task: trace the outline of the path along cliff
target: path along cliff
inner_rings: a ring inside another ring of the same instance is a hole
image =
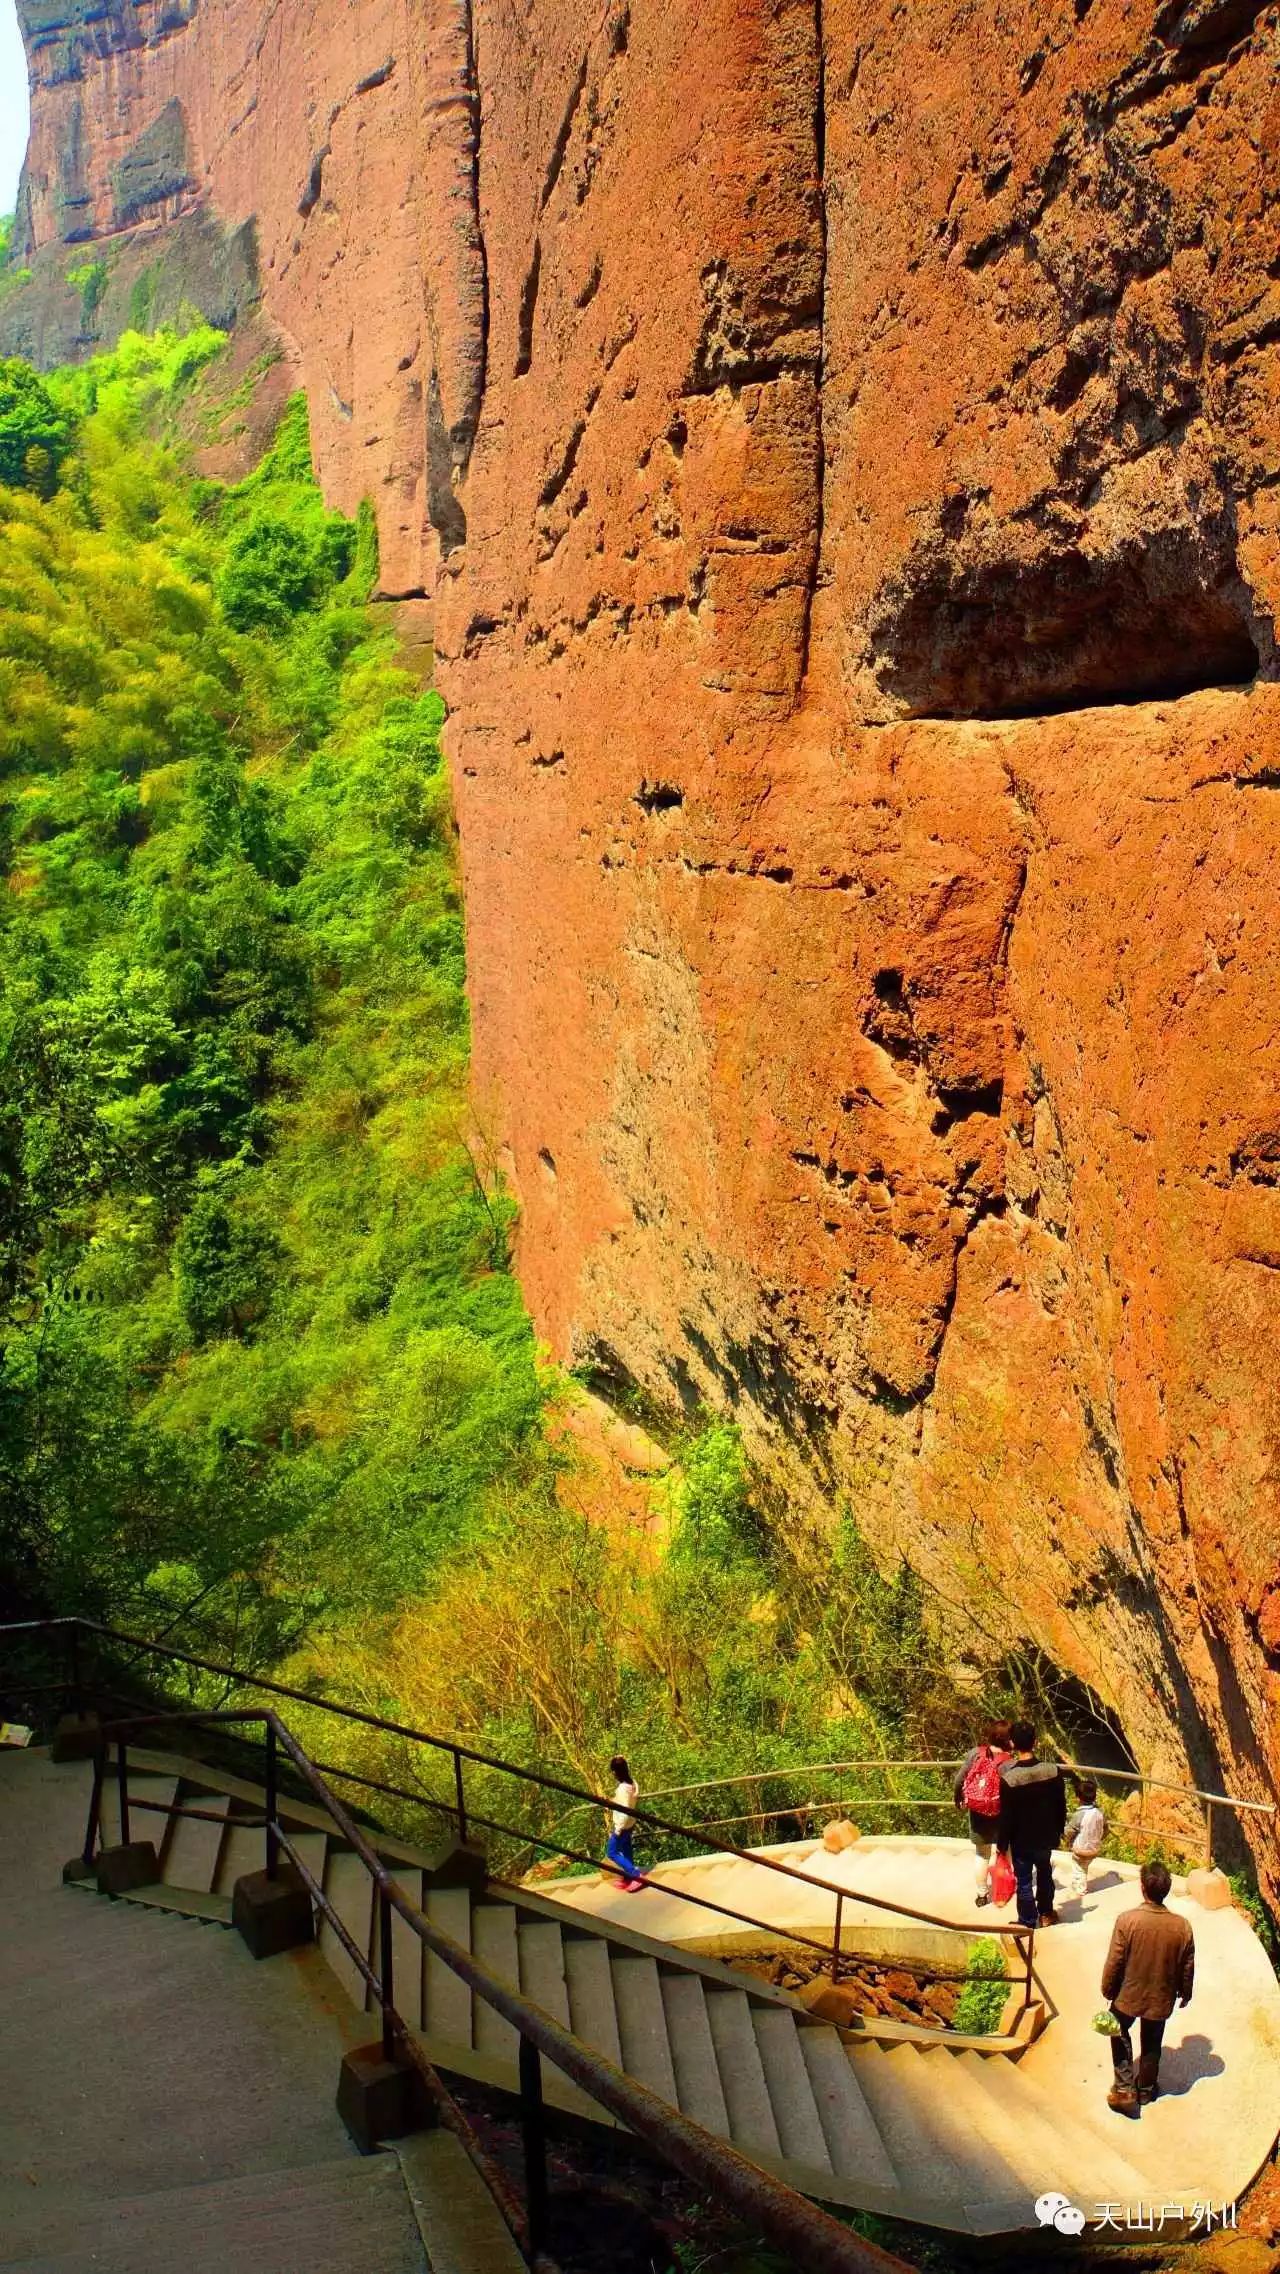
[[[317,459],[335,504],[376,499],[386,591],[431,596],[466,872],[478,1108],[522,1201],[521,1276],[555,1351],[664,1402],[725,1404],[813,1518],[842,1490],[885,1552],[903,1549],[958,1609],[981,1652],[1028,1634],[1112,1707],[1147,1765],[1272,1798],[1280,1769],[1276,1327],[1280,1322],[1280,942],[1272,908],[1280,830],[1280,737],[1276,10],[1245,0],[1017,0],[997,11],[873,0],[362,0],[321,12],[293,0],[21,0],[35,107],[0,338],[41,361],[187,297],[222,318],[261,311],[286,337],[311,399]]]

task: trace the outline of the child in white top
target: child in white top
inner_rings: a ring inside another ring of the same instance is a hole
[[[1106,1820],[1103,1810],[1097,1804],[1097,1785],[1093,1779],[1083,1779],[1077,1786],[1080,1803],[1066,1826],[1064,1840],[1069,1847],[1075,1869],[1072,1891],[1079,1896],[1085,1894],[1090,1868],[1101,1850],[1106,1836]]]

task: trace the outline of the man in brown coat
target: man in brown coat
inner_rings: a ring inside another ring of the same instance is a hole
[[[1141,1906],[1123,1913],[1116,1921],[1102,1976],[1101,1989],[1120,2028],[1112,2043],[1115,2080],[1107,2102],[1112,2109],[1131,2115],[1156,2097],[1164,2026],[1179,2000],[1184,2007],[1191,2001],[1194,1975],[1194,1943],[1190,1923],[1164,1908],[1171,1884],[1170,1872],[1162,1862],[1144,1864],[1139,1877],[1144,1899]],[[1131,2032],[1135,2020],[1141,2024],[1141,2052],[1135,2071]]]

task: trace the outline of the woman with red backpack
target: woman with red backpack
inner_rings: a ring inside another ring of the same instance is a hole
[[[982,1742],[969,1752],[954,1783],[954,1805],[968,1809],[971,1835],[977,1859],[977,1882],[976,1907],[986,1907],[992,1900],[991,1876],[994,1858],[999,1851],[998,1836],[1001,1805],[1000,1771],[1002,1764],[1012,1757],[1011,1726],[1007,1719],[987,1724]]]

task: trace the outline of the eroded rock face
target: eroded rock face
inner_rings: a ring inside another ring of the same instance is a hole
[[[338,9],[245,0],[18,0],[33,80],[33,132],[18,205],[14,260],[33,266],[33,282],[0,304],[0,352],[33,352],[45,363],[114,338],[128,321],[172,317],[175,233],[192,303],[218,322],[255,309],[259,295],[295,353],[309,395],[316,448],[334,502],[352,511],[364,493],[378,498],[387,590],[406,595],[429,587],[438,548],[428,516],[423,409],[430,366],[419,223],[422,138],[416,123],[416,61],[426,39],[419,0],[357,0]],[[107,268],[106,291],[90,322],[81,322],[78,292],[64,278],[99,257]]]
[[[1280,843],[1277,164],[1273,13],[1241,0],[1013,0],[999,11],[876,0],[651,0],[529,9],[492,0],[359,0],[325,22],[299,6],[109,10],[82,31],[26,0],[43,25],[27,214],[42,243],[75,212],[108,231],[129,152],[137,179],[174,183],[174,103],[195,207],[256,230],[265,303],[299,345],[334,497],[378,496],[389,589],[433,585],[468,890],[478,1104],[522,1197],[521,1273],[547,1340],[672,1402],[727,1404],[816,1518],[843,1492],[886,1552],[900,1546],[934,1579],[983,1654],[1029,1635],[1112,1704],[1146,1760],[1268,1799],[1280,1769],[1280,1528],[1274,1347],[1280,1316],[1280,961],[1273,901]]]

